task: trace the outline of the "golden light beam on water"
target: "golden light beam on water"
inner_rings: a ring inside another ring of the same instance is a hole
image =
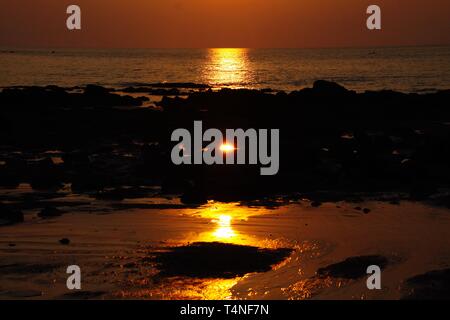
[[[228,215],[220,215],[218,219],[213,221],[213,222],[217,223],[218,227],[217,228],[214,232],[213,234],[217,239],[226,240],[227,240],[231,239],[236,236],[236,232],[232,229],[231,221],[232,223],[232,217]]]
[[[207,83],[219,86],[225,86],[233,88],[241,87],[243,83],[248,82],[249,74],[248,49],[238,48],[216,48],[214,49],[209,49],[208,53],[209,63],[205,66],[204,73],[204,77]]]
[[[237,245],[244,245],[265,248],[284,248],[290,246],[282,239],[262,237],[247,232],[245,226],[252,217],[272,214],[272,211],[262,206],[249,206],[238,203],[225,203],[210,201],[206,205],[193,209],[184,209],[181,215],[192,217],[201,221],[202,231],[188,232],[182,243],[205,242],[218,242]],[[120,298],[141,298],[180,300],[220,300],[239,299],[247,295],[250,299],[259,292],[255,290],[247,290],[241,295],[240,289],[234,289],[245,277],[237,277],[230,279],[200,279],[179,277],[170,279],[155,287],[146,290],[126,292]],[[275,270],[282,267],[289,259],[272,268]],[[269,292],[265,286],[260,294],[267,295]]]
[[[238,203],[222,203],[213,201],[209,201],[207,205],[205,205],[198,209],[192,210],[187,210],[184,214],[195,216],[199,218],[207,220],[212,226],[209,231],[206,231],[199,234],[192,234],[192,238],[185,239],[190,242],[220,242],[233,244],[270,247],[276,248],[279,244],[269,239],[260,239],[253,235],[245,233],[242,228],[248,220],[252,217],[270,214],[270,210],[259,207],[251,207],[243,206]]]
[[[181,238],[166,239],[166,242],[174,245],[191,243],[202,242],[218,242],[238,245],[242,245],[277,249],[291,246],[283,238],[275,237],[270,233],[262,232],[260,228],[267,228],[264,224],[264,220],[257,220],[258,217],[265,216],[269,216],[277,213],[280,207],[271,209],[269,204],[265,205],[255,203],[252,205],[249,203],[230,202],[226,203],[211,200],[206,204],[195,208],[175,209],[165,211],[165,214],[175,215],[185,218],[182,223],[183,232]],[[283,206],[284,200],[280,199],[279,204]],[[252,218],[255,218],[254,222],[249,223]],[[192,226],[188,225],[192,222]]]

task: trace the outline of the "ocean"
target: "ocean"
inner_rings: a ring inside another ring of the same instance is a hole
[[[214,87],[243,88],[267,88],[290,91],[310,86],[315,80],[322,79],[338,82],[346,87],[357,91],[391,89],[406,92],[426,92],[441,89],[450,89],[450,47],[410,47],[323,49],[136,49],[84,50],[64,49],[28,50],[0,49],[0,86],[45,85],[73,86],[91,84],[115,87],[122,87],[145,83],[159,83],[163,82],[178,83],[190,82],[210,85]]]

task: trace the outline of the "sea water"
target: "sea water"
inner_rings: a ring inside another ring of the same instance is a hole
[[[450,88],[450,46],[439,47],[393,47],[371,48],[317,49],[103,49],[99,50],[63,49],[18,49],[4,48],[0,49],[0,86],[27,85],[48,85],[73,86],[89,84],[96,84],[115,87],[122,87],[145,83],[175,82],[180,83],[189,82],[209,85],[213,87],[244,88],[269,88],[290,91],[310,86],[315,80],[323,79],[337,82],[356,91],[390,89],[408,92],[423,92]]]

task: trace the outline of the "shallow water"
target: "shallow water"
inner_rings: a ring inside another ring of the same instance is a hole
[[[130,299],[345,299],[399,299],[405,279],[432,270],[448,268],[450,264],[450,244],[447,235],[450,223],[447,210],[409,202],[393,205],[379,202],[349,203],[326,203],[315,209],[307,200],[278,206],[249,206],[237,203],[230,204],[213,202],[198,208],[172,209],[138,209],[123,211],[108,211],[108,202],[92,200],[89,210],[66,207],[69,212],[61,217],[48,220],[37,219],[35,210],[26,211],[26,220],[24,224],[2,227],[0,246],[1,267],[8,271],[1,280],[1,298],[9,298],[33,291],[42,293],[29,298],[63,299],[71,297],[65,286],[65,266],[78,263],[83,271],[83,290],[95,298]],[[223,279],[219,278],[159,277],[157,268],[148,260],[155,252],[176,246],[184,246],[197,241],[256,246],[260,248],[290,248],[294,250],[289,258],[272,267],[271,271]],[[383,290],[375,292],[367,290],[364,279],[350,280],[316,277],[318,269],[351,257],[372,254],[388,257],[391,262],[383,273]],[[62,246],[57,242],[65,236],[71,240],[70,246]],[[356,209],[356,205],[370,208],[371,212],[367,215]],[[38,269],[43,272],[25,272]]]
[[[450,77],[450,47],[403,47],[399,48],[333,49],[181,49],[89,50],[15,50],[5,49],[0,51],[0,86],[25,85],[46,85],[53,84],[63,86],[85,85],[90,83],[118,87],[133,85],[138,83],[181,82],[190,82],[206,84],[216,87],[247,88],[269,88],[289,91],[309,86],[317,79],[336,81],[347,87],[358,91],[388,89],[410,92],[432,91],[438,89],[449,89]]]

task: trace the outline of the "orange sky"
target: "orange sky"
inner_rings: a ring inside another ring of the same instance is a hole
[[[0,47],[167,47],[186,48],[195,47],[315,47],[450,44],[450,0],[444,0],[68,0],[0,0]],[[371,32],[365,28],[366,9],[369,4],[378,4],[383,10],[383,31]],[[69,32],[65,27],[66,9],[69,4],[79,4],[82,9],[82,31]]]

